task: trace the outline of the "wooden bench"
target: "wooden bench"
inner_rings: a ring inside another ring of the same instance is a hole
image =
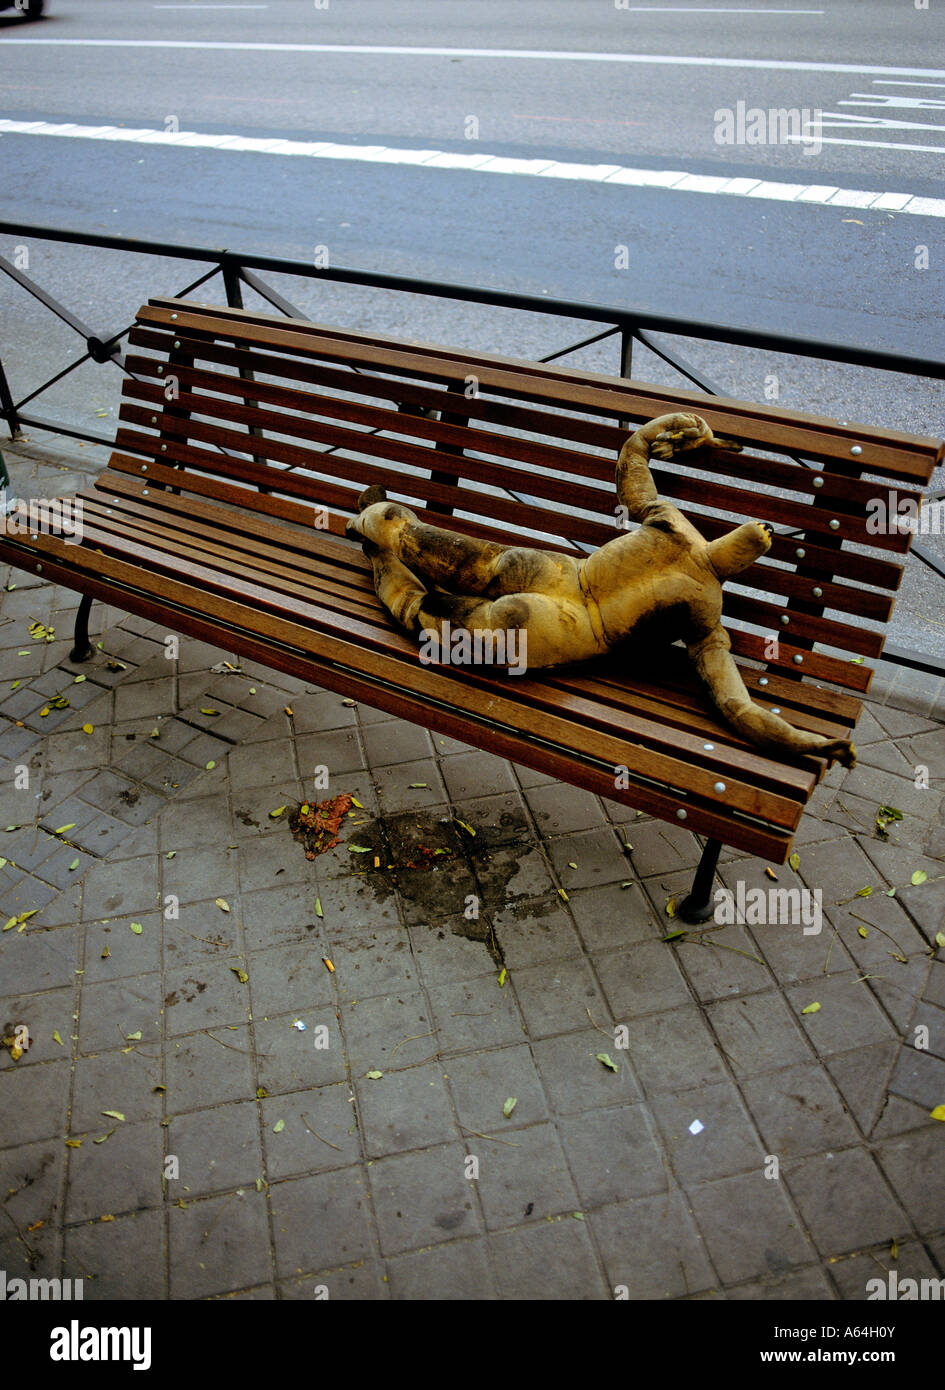
[[[82,493],[84,538],[78,545],[54,534],[0,531],[0,558],[82,594],[72,660],[89,659],[88,611],[96,598],[669,821],[708,838],[684,916],[699,921],[711,912],[711,885],[722,842],[779,864],[787,859],[802,812],[824,769],[820,759],[788,761],[754,748],[722,722],[679,647],[634,654],[627,647],[591,664],[512,678],[497,669],[422,665],[417,644],[396,628],[375,597],[368,561],[343,532],[360,490],[372,483],[468,534],[586,554],[615,535],[614,464],[629,426],[675,409],[696,410],[720,436],[741,441],[744,453],[706,449],[652,470],[661,494],[674,500],[709,540],[745,520],[767,520],[777,532],[770,554],[726,586],[725,613],[736,657],[752,696],[800,727],[838,738],[854,727],[882,642],[911,534],[894,528],[873,533],[868,505],[889,490],[916,501],[944,452],[939,441],[540,364],[452,350],[184,300],[154,299],[141,309],[132,332],[115,453],[94,486]]]

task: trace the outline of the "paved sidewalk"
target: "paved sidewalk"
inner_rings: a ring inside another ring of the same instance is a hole
[[[82,672],[69,663],[75,595],[0,567],[0,923],[32,912],[0,935],[0,1088],[0,1269],[12,1276],[83,1278],[85,1298],[350,1298],[601,1299],[864,1299],[868,1278],[945,1276],[944,1126],[929,1115],[945,1102],[945,951],[934,946],[945,917],[945,693],[940,682],[882,669],[857,731],[858,768],[828,773],[800,828],[797,871],[723,853],[720,887],[796,887],[822,893],[822,931],[805,935],[802,925],[736,925],[677,937],[665,904],[687,888],[700,848],[688,833],[186,638],[168,660],[165,630],[95,604],[95,658]],[[357,798],[335,849],[309,860],[289,825],[295,807],[345,793]],[[84,482],[95,450],[69,474],[38,446],[3,450],[20,493],[52,496]],[[901,811],[883,839],[874,826],[882,804]],[[30,1046],[14,1061],[16,1027],[25,1023]],[[31,639],[32,621],[55,630]]]

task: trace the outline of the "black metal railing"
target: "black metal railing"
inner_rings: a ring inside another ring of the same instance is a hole
[[[302,319],[309,317],[254,272],[258,271],[514,310],[604,325],[600,331],[538,359],[548,363],[602,340],[620,335],[620,376],[630,378],[634,342],[650,350],[691,383],[712,396],[730,394],[680,354],[655,338],[654,334],[694,339],[932,379],[945,379],[945,361],[624,308],[331,266],[320,267],[298,260],[218,249],[104,235],[0,221],[0,234],[205,264],[210,268],[173,295],[182,299],[219,273],[229,306],[241,307],[243,284],[287,317]],[[94,332],[91,327],[2,255],[0,269],[84,340],[85,352],[16,402],[12,396],[0,351],[0,416],[15,439],[23,425],[111,447],[113,440],[97,432],[38,416],[23,409],[88,360],[101,364],[112,362],[125,371],[121,344],[134,323],[106,335]],[[910,668],[945,676],[945,659],[932,654],[886,644],[882,659]],[[945,580],[945,566],[931,550],[914,540],[909,555]],[[926,501],[939,501],[945,494],[942,490],[928,494]]]

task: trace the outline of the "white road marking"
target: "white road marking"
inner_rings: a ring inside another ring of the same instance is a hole
[[[458,48],[288,43],[252,41],[205,41],[201,40],[5,38],[3,47],[36,45],[49,46],[81,46],[154,49],[195,49],[221,51],[239,51],[422,57],[446,57],[554,61],[580,61],[631,64],[747,69],[769,71],[802,71],[836,73],[883,74],[905,77],[945,79],[945,70],[938,68],[920,68],[804,61],[669,55],[504,49],[464,49]]]
[[[760,9],[736,7],[701,7],[679,6],[632,6],[626,5],[619,8],[631,12],[680,13],[738,14],[775,15],[808,15],[823,16],[824,10],[802,9]]]
[[[682,170],[660,170],[495,156],[484,152],[466,153],[229,135],[148,129],[0,119],[0,134],[112,140],[133,143],[358,161],[497,174],[555,178],[713,195],[840,206],[868,207],[945,218],[945,200],[903,194],[751,178],[698,175]],[[888,145],[880,148],[932,150],[930,146]],[[824,138],[825,143],[874,143]],[[803,142],[806,138],[798,135],[793,141]]]
[[[887,142],[838,137],[830,137],[817,135],[818,143],[856,146],[866,148],[912,151],[932,154],[945,153],[945,148],[926,144],[912,144],[900,142]],[[811,136],[802,137],[786,136],[786,140],[791,143],[809,143]]]
[[[890,80],[876,79],[873,85],[892,86],[924,87],[941,88],[945,87],[945,83],[927,82],[922,82],[890,79]]]
[[[865,130],[871,129],[882,130],[924,130],[945,133],[945,127],[940,123],[926,123],[903,121],[892,118],[878,117],[841,113],[821,112],[818,121],[806,123],[812,132],[841,127],[853,127]],[[809,138],[816,138],[813,133]]]
[[[918,97],[910,97],[898,94],[872,93],[852,93],[850,97],[839,101],[838,105],[876,107],[886,109],[903,109],[936,111],[945,110],[945,98],[936,98],[928,96]]]

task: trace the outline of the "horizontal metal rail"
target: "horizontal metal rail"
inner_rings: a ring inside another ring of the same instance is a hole
[[[620,376],[631,377],[633,342],[641,344],[708,395],[724,396],[726,392],[700,369],[652,335],[689,338],[939,380],[945,379],[945,360],[893,352],[615,306],[537,296],[482,287],[334,267],[321,267],[299,260],[213,248],[90,233],[0,220],[0,235],[202,263],[211,267],[173,296],[183,298],[220,273],[227,304],[242,307],[241,283],[247,285],[286,317],[302,319],[306,315],[258,275],[258,271],[532,313],[603,325],[602,330],[546,355],[540,360],[550,362],[619,333],[620,337]],[[0,255],[0,269],[79,335],[86,345],[83,354],[16,402],[12,395],[0,355],[0,414],[15,439],[24,425],[110,447],[113,441],[99,433],[27,413],[22,408],[89,359],[101,364],[112,362],[128,375],[120,345],[133,324],[111,333],[97,333],[16,266]],[[900,665],[945,676],[945,661],[932,655],[888,646],[883,658]],[[925,547],[914,543],[911,554],[940,577],[945,577],[941,562]],[[937,490],[926,500],[937,501],[945,494]]]
[[[0,221],[0,234],[195,261],[213,262],[220,268],[248,269],[482,304],[618,326],[751,347],[770,352],[815,358],[945,380],[945,360],[854,346],[638,310],[465,285],[335,267],[318,267],[299,260],[130,238],[100,235]]]

